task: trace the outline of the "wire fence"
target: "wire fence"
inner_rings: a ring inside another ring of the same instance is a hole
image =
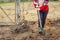
[[[15,3],[13,2],[9,3],[11,2],[7,3],[1,3],[0,6],[0,23],[14,23],[15,21]]]
[[[0,22],[2,22],[6,23],[7,21],[7,23],[16,22],[15,15],[16,17],[15,10],[15,1],[13,2],[9,3],[11,2],[7,3],[1,3],[0,6]],[[20,8],[21,12],[20,17],[20,21],[25,21],[23,20],[32,21],[37,21],[38,19],[37,20],[38,15],[37,17],[37,12],[33,5],[33,2],[32,2],[28,0],[28,2],[24,1],[20,3]],[[59,20],[60,18],[60,2],[49,2],[49,9],[50,7],[49,12],[47,18],[53,20]]]

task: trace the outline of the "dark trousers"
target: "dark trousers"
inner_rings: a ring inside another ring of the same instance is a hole
[[[42,12],[44,11],[39,11],[40,15],[41,22],[42,24],[42,28],[44,28],[45,23],[48,12],[49,11]],[[38,19],[38,27],[40,27],[40,21]]]

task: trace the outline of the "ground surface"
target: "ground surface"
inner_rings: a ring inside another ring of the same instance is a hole
[[[59,12],[60,14],[59,10],[60,11],[59,7],[60,9],[60,2],[50,2],[49,5],[50,8],[48,16],[46,21],[46,25],[44,29],[45,31],[45,36],[40,35],[38,32],[39,32],[38,29],[37,18],[38,20],[36,10],[34,8],[31,4],[32,3],[28,3],[27,1],[27,6],[25,2],[24,4],[25,6],[22,5],[24,3],[21,3],[21,24],[20,23],[18,28],[20,31],[18,34],[15,30],[17,27],[18,26],[0,26],[0,40],[60,40],[60,15]],[[11,6],[15,4],[13,3],[9,3],[11,4],[2,4],[4,5],[0,4],[1,8],[2,6],[3,8],[7,13],[12,20],[14,21],[15,17],[14,19],[14,13],[15,15],[14,10],[14,6]],[[0,13],[1,17],[0,15],[0,22],[7,22],[11,22],[1,10],[0,8],[1,13],[0,11]],[[22,22],[23,24],[21,27]],[[57,3],[59,4],[56,4]],[[28,7],[29,7],[29,8],[28,9]],[[24,9],[23,10],[23,8],[24,8]],[[7,21],[5,21],[5,20],[6,20]],[[21,29],[19,29],[19,28],[20,28]]]

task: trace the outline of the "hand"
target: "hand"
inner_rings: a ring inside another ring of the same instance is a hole
[[[43,4],[46,5],[46,3]]]
[[[38,4],[36,7],[37,8],[39,8]]]

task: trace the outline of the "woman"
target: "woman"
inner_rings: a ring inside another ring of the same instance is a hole
[[[34,0],[34,6],[35,8],[39,7],[40,18],[41,20],[43,30],[44,28],[45,22],[49,9],[48,4],[49,0]],[[38,20],[38,27],[40,27],[40,20]],[[39,33],[41,33],[42,30],[41,29]]]

